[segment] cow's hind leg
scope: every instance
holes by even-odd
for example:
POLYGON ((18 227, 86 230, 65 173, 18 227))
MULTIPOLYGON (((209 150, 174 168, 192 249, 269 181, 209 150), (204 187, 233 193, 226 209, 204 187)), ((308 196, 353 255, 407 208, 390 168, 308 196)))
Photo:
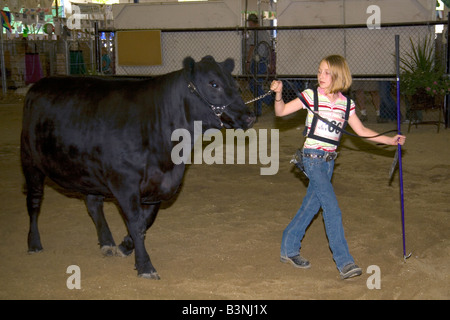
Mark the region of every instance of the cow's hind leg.
POLYGON ((30 166, 23 165, 23 169, 26 181, 27 192, 26 201, 30 224, 29 228, 28 239, 28 253, 34 253, 42 251, 43 249, 40 238, 38 227, 38 218, 40 211, 42 201, 43 197, 45 175, 40 171, 30 166))
POLYGON ((123 213, 127 224, 129 234, 124 239, 119 248, 124 254, 130 254, 134 247, 135 251, 135 264, 138 275, 140 277, 159 280, 160 278, 156 270, 153 266, 146 250, 144 241, 147 229, 152 225, 157 215, 161 203, 157 203, 152 205, 138 205, 137 213, 126 209, 126 207, 122 206, 123 213))
POLYGON ((85 200, 88 211, 96 227, 98 239, 102 254, 106 256, 113 256, 117 254, 117 249, 113 237, 111 233, 103 212, 104 197, 97 195, 87 195, 85 200))

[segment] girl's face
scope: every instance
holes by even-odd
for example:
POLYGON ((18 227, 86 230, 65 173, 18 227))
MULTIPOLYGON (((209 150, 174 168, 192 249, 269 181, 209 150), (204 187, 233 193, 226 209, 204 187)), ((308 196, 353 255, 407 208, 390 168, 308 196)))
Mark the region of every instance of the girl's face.
POLYGON ((332 78, 331 71, 327 62, 326 61, 322 61, 319 66, 319 68, 317 76, 319 84, 319 87, 323 89, 326 92, 330 92, 331 87, 332 83, 332 78))

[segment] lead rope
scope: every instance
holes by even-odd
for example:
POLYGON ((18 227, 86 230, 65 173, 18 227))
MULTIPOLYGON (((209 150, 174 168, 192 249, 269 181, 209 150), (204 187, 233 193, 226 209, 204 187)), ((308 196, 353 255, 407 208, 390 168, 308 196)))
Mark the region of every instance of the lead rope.
POLYGON ((265 97, 273 93, 273 91, 272 90, 268 90, 267 92, 257 97, 246 102, 244 103, 247 104, 248 104, 264 98, 265 97))

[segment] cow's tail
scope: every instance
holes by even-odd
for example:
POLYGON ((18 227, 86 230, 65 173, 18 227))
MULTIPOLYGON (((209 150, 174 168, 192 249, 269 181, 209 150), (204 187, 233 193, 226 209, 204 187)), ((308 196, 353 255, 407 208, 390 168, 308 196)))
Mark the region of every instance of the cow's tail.
POLYGON ((30 152, 30 133, 33 128, 31 128, 31 122, 33 115, 33 106, 35 98, 35 94, 33 90, 33 85, 28 91, 25 97, 24 102, 22 120, 21 143, 21 157, 23 162, 24 158, 31 157, 30 152))
POLYGON ((27 93, 24 100, 23 111, 22 131, 22 132, 27 129, 29 129, 30 120, 34 97, 34 92, 33 94, 32 88, 30 88, 27 93))

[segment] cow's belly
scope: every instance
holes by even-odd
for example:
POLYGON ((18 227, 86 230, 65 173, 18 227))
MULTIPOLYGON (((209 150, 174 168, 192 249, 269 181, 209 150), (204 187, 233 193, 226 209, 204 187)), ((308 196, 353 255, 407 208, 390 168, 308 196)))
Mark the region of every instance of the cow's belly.
POLYGON ((50 170, 45 170, 46 174, 50 179, 63 188, 72 191, 79 192, 83 194, 95 194, 107 196, 113 196, 105 181, 94 175, 84 174, 82 175, 78 174, 65 173, 57 172, 50 170))
POLYGON ((132 166, 116 168, 109 168, 106 173, 100 169, 98 163, 94 162, 75 163, 71 162, 65 162, 64 164, 59 163, 48 166, 43 170, 48 177, 60 186, 66 189, 84 194, 99 194, 107 197, 114 196, 123 191, 128 193, 134 189, 140 196, 141 202, 146 203, 156 202, 168 200, 176 194, 181 183, 185 169, 184 165, 176 165, 174 168, 163 173, 159 168, 148 167, 146 172, 151 174, 145 174, 132 166))

